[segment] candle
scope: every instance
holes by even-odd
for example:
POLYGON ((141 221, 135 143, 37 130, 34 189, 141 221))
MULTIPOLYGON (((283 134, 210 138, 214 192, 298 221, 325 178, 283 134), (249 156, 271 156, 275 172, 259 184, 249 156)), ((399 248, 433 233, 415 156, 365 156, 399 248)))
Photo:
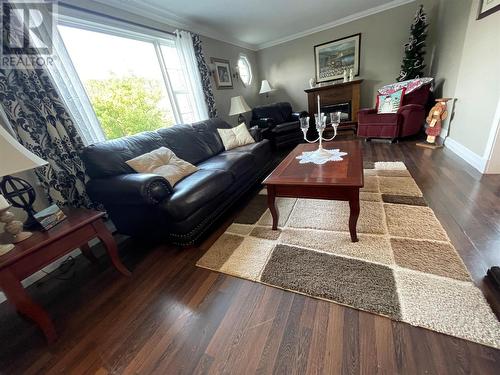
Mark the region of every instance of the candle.
POLYGON ((319 94, 317 98, 318 112, 318 120, 319 122, 321 118, 320 111, 320 96, 319 94))
POLYGON ((6 199, 1 195, 0 196, 0 210, 2 210, 6 209, 10 207, 10 205, 6 199))

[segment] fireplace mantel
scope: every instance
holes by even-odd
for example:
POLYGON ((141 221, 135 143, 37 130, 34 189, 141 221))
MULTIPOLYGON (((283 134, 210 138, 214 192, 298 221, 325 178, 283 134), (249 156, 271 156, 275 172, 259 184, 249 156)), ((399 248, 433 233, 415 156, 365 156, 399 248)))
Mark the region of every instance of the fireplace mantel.
POLYGON ((325 106, 350 102, 351 104, 351 113, 350 115, 351 121, 347 122, 342 122, 338 129, 347 128, 351 128, 355 129, 357 125, 357 114, 360 108, 360 87, 363 80, 359 79, 353 81, 340 83, 319 87, 312 88, 304 90, 307 94, 308 98, 308 110, 310 114, 312 122, 314 122, 314 118, 313 114, 317 112, 317 96, 320 95, 321 105, 325 106))

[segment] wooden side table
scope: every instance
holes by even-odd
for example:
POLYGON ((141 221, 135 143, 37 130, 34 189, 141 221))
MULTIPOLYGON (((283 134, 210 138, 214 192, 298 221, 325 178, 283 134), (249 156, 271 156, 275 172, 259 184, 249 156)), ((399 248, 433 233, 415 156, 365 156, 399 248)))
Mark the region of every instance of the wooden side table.
POLYGON ((16 244, 15 248, 8 253, 0 257, 0 287, 6 295, 8 301, 14 305, 18 312, 34 321, 41 328, 49 344, 57 339, 57 334, 53 323, 46 311, 32 300, 23 287, 21 281, 61 257, 79 247, 83 255, 92 261, 96 260, 88 245, 88 241, 96 237, 102 241, 113 265, 123 276, 130 276, 130 272, 123 264, 118 255, 117 246, 112 235, 106 227, 102 219, 104 212, 82 209, 63 210, 67 216, 65 220, 46 232, 35 232, 31 238, 16 244))

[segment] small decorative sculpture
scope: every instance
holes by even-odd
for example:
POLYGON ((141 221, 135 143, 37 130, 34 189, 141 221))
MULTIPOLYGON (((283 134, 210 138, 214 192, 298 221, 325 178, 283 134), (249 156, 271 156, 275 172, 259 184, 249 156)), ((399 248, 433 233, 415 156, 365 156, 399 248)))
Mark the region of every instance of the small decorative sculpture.
POLYGON ((448 116, 447 106, 446 102, 450 100, 450 98, 439 98, 441 99, 436 99, 436 103, 431 109, 426 119, 427 126, 426 129, 427 138, 425 142, 421 142, 417 143, 418 146, 430 148, 438 148, 443 146, 436 143, 436 139, 440 134, 442 127, 442 123, 448 116))
POLYGON ((15 219, 15 215, 7 210, 11 207, 0 209, 0 222, 4 223, 4 229, 8 236, 8 241, 12 243, 17 243, 22 241, 32 236, 32 232, 23 232, 23 223, 15 219))
POLYGON ((348 82, 348 72, 345 68, 343 71, 343 80, 344 84, 346 82, 348 82))
POLYGON ((354 77, 354 72, 352 66, 349 70, 349 82, 353 81, 354 77))
POLYGON ((314 88, 316 87, 315 80, 314 78, 310 78, 309 80, 309 84, 310 88, 314 88))

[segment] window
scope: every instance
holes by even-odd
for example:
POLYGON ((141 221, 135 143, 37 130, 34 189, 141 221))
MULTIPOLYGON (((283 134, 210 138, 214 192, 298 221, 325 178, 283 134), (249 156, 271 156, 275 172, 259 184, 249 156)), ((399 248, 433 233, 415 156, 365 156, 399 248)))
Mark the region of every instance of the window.
POLYGON ((65 25, 58 25, 59 31, 80 79, 84 86, 107 139, 112 139, 148 130, 154 130, 180 123, 188 123, 196 121, 194 97, 188 90, 173 40, 156 38, 140 35, 103 31, 93 28, 87 29, 65 25))
POLYGON ((238 69, 240 78, 245 85, 247 86, 251 84, 252 79, 252 75, 251 66, 246 56, 241 54, 238 60, 238 69))

